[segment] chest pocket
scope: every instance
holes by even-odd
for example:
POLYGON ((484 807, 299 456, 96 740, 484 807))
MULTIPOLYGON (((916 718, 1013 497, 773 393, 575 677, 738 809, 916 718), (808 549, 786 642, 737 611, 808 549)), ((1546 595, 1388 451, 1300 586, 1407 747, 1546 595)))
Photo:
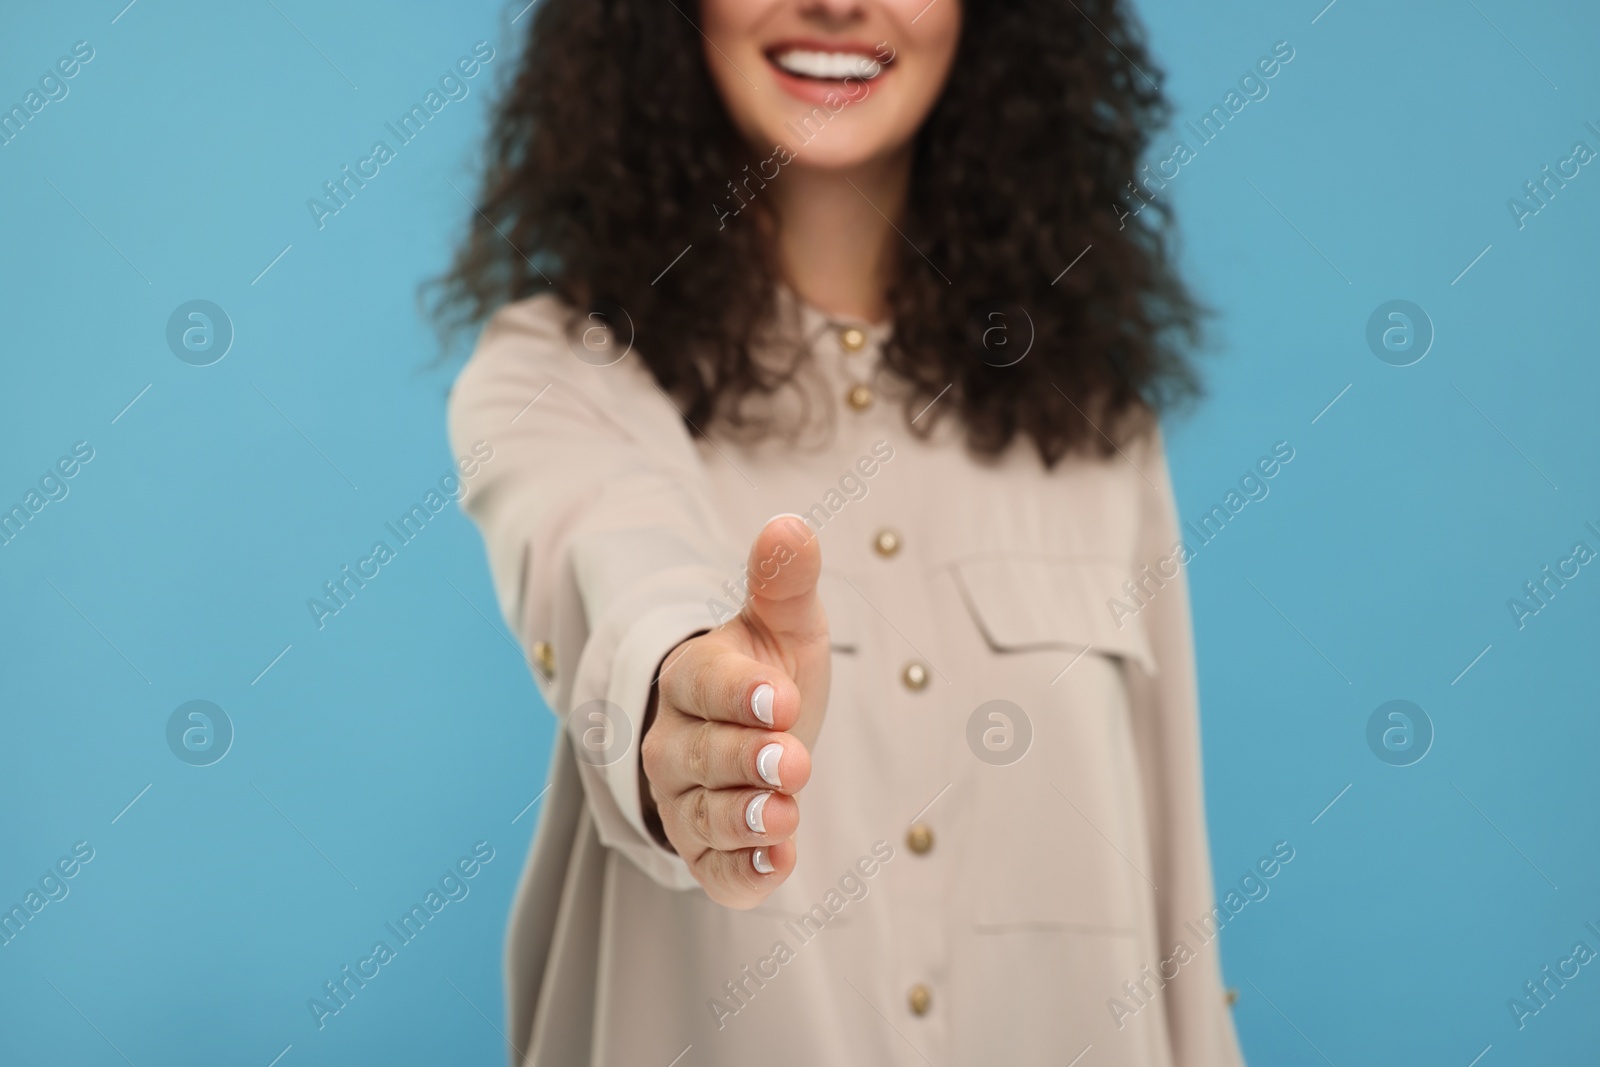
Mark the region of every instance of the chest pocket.
POLYGON ((1002 933, 1052 926, 1112 934, 1132 932, 1149 912, 1151 867, 1142 786, 1131 727, 1127 672, 1157 669, 1139 616, 1114 612, 1108 601, 1129 601, 1120 591, 1128 571, 1114 562, 1005 553, 962 559, 950 567, 965 612, 955 636, 974 667, 976 710, 1002 699, 1021 711, 1000 707, 1001 718, 972 713, 981 728, 988 718, 997 734, 985 735, 969 721, 964 740, 974 759, 970 843, 975 862, 973 920, 979 931, 1002 933), (1026 751, 997 753, 986 743, 990 736, 1004 738, 1008 729, 1019 749, 1026 733, 1026 751))
POLYGON ((1135 613, 1127 614, 1112 609, 1115 602, 1133 606, 1119 586, 1128 579, 1126 570, 1114 562, 1097 560, 1065 560, 1004 553, 954 563, 955 581, 966 605, 987 644, 996 652, 1018 652, 1043 649, 1089 649, 1102 655, 1132 659, 1151 674, 1156 668, 1143 627, 1135 613))

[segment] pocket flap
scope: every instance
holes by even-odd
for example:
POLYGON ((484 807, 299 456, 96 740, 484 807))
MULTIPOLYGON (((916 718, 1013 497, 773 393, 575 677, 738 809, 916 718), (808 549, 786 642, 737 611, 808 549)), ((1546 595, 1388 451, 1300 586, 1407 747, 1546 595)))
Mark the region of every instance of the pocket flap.
POLYGON ((1112 601, 1129 602, 1121 587, 1128 574, 1109 561, 1056 559, 1015 555, 974 557, 953 564, 956 583, 965 602, 989 645, 998 652, 1068 647, 1089 648, 1102 655, 1118 655, 1138 662, 1151 675, 1157 668, 1139 615, 1113 615, 1112 601))

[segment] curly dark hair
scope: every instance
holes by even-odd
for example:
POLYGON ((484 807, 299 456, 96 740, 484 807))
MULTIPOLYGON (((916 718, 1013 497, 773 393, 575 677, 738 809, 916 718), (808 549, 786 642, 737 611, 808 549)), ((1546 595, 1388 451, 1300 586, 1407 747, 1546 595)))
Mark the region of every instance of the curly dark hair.
MULTIPOLYGON (((1151 427, 1158 412, 1199 392, 1190 359, 1203 314, 1171 264, 1171 213, 1155 202, 1131 217, 1124 204, 1150 138, 1170 116, 1137 22, 1125 0, 965 0, 962 36, 949 81, 915 141, 911 183, 901 231, 916 251, 905 250, 888 295, 894 330, 882 356, 910 416, 950 389, 913 431, 926 435, 941 414, 958 414, 971 452, 991 457, 1025 434, 1049 466, 1075 449, 1098 455, 1151 427), (1024 311, 1034 337, 1029 356, 1009 366, 984 344, 995 310, 1024 311)), ((783 387, 797 368, 760 366, 747 355, 776 320, 777 271, 753 210, 724 228, 716 206, 729 203, 728 184, 759 158, 740 140, 710 78, 690 6, 650 0, 546 0, 538 8, 520 65, 495 104, 478 211, 449 271, 436 282, 434 316, 446 338, 511 301, 552 291, 579 314, 596 307, 625 307, 634 327, 635 350, 693 427, 728 425, 759 433, 773 429, 744 419, 739 401, 783 387), (691 244, 695 249, 656 281, 673 256, 691 244)))

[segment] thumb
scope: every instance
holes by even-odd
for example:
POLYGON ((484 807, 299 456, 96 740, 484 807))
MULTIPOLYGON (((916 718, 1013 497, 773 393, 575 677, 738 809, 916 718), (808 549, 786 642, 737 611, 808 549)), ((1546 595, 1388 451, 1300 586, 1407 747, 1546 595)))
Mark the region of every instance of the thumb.
POLYGON ((747 566, 750 593, 744 611, 773 635, 794 639, 806 639, 826 634, 826 623, 816 585, 821 572, 821 548, 815 534, 798 515, 785 514, 769 519, 752 544, 747 566))

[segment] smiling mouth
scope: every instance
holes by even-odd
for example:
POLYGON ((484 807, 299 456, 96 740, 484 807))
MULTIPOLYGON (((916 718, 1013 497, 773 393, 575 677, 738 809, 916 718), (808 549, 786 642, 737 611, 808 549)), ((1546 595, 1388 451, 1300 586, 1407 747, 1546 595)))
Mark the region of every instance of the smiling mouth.
POLYGON ((793 47, 780 47, 767 52, 767 59, 778 69, 794 77, 821 82, 839 82, 852 77, 869 82, 881 75, 888 65, 868 55, 852 51, 835 51, 793 47))

